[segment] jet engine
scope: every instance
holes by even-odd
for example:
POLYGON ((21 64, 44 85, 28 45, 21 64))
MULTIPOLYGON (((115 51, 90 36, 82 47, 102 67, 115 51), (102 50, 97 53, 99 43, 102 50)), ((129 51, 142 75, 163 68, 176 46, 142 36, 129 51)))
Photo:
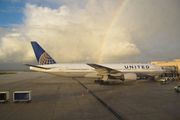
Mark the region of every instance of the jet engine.
POLYGON ((120 80, 124 81, 125 80, 137 80, 137 75, 134 73, 124 73, 121 78, 120 80))
POLYGON ((134 80, 134 81, 138 79, 137 75, 134 73, 115 73, 117 74, 112 74, 108 75, 108 78, 111 79, 119 79, 123 81, 126 80, 130 80, 130 81, 134 80))

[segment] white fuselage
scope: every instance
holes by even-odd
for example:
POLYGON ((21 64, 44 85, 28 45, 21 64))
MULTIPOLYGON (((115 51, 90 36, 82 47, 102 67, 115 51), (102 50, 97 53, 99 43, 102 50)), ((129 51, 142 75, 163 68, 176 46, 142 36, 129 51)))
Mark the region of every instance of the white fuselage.
MULTIPOLYGON (((49 65, 36 65, 38 66, 46 68, 52 68, 50 69, 44 69, 33 67, 31 65, 30 69, 32 70, 44 72, 61 76, 70 77, 79 77, 96 78, 102 78, 102 75, 99 75, 95 68, 88 66, 90 65, 84 64, 51 64, 49 65)), ((150 76, 148 77, 158 76, 162 74, 163 74, 164 70, 160 67, 155 65, 147 64, 98 64, 112 69, 114 69, 121 72, 119 73, 134 73, 139 77, 143 77, 150 76)))

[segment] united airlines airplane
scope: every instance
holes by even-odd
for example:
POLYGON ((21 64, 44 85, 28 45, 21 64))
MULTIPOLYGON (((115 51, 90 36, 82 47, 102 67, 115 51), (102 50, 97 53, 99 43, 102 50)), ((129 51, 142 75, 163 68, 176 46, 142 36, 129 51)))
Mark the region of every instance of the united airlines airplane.
POLYGON ((97 82, 99 82, 101 84, 109 84, 109 79, 122 80, 122 81, 127 80, 137 80, 137 78, 144 77, 153 77, 158 76, 164 73, 164 69, 161 67, 155 65, 147 64, 97 64, 93 63, 79 64, 57 64, 55 60, 36 42, 31 42, 35 54, 39 65, 36 65, 24 64, 31 67, 29 68, 32 70, 39 71, 43 72, 57 75, 62 76, 76 78, 83 78, 81 77, 87 78, 91 78, 98 79, 94 81, 97 82))

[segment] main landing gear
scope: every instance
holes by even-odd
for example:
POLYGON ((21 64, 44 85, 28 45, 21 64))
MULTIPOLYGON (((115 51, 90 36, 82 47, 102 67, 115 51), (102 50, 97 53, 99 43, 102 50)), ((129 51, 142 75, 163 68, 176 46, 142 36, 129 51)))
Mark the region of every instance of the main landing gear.
POLYGON ((95 83, 99 83, 101 85, 109 85, 110 83, 110 82, 102 80, 95 80, 95 83))

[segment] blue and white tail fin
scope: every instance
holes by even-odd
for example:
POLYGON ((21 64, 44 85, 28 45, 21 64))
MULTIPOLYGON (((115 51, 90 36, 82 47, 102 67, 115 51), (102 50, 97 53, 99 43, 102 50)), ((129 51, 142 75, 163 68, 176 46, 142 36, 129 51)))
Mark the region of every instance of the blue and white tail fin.
POLYGON ((40 64, 38 65, 51 64, 56 64, 55 60, 45 51, 44 50, 38 43, 33 41, 34 42, 31 42, 34 52, 36 56, 37 62, 40 64))

